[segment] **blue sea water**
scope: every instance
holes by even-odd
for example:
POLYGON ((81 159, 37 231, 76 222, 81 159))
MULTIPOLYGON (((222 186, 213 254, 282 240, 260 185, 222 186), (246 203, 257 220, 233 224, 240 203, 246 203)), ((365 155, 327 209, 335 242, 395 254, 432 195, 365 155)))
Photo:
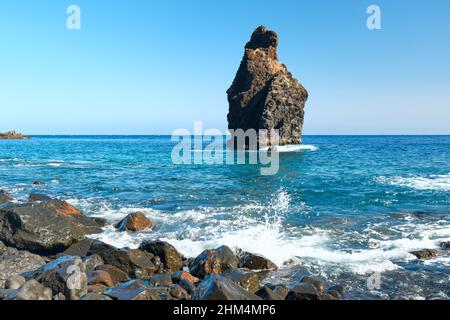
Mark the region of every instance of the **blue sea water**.
POLYGON ((303 136, 306 147, 297 152, 280 153, 280 168, 275 176, 261 176, 260 165, 176 165, 172 163, 171 152, 174 145, 169 136, 36 136, 28 141, 0 140, 0 188, 12 193, 18 201, 25 201, 31 191, 65 199, 89 215, 103 217, 114 223, 132 211, 142 211, 157 224, 157 229, 136 234, 120 233, 110 226, 97 237, 118 246, 136 247, 143 239, 161 239, 169 241, 186 256, 195 256, 204 249, 224 244, 265 255, 282 267, 269 280, 291 285, 308 273, 319 275, 331 283, 343 283, 349 288, 348 298, 409 298, 418 299, 448 296, 450 291, 450 258, 448 252, 442 250, 437 258, 423 261, 408 253, 415 249, 438 248, 441 241, 450 241, 450 136, 303 136), (373 275, 380 278, 379 286, 366 286, 373 275), (44 181, 46 185, 32 185, 35 180, 44 181))

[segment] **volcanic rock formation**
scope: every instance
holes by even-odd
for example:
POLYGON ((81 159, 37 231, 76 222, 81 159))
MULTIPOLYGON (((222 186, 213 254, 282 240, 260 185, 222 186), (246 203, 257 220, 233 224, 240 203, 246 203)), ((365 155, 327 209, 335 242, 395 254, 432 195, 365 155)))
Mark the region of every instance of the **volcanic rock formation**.
POLYGON ((267 30, 264 26, 260 26, 253 33, 250 40, 245 47, 245 53, 232 85, 227 91, 229 104, 228 123, 228 129, 241 130, 255 129, 258 133, 261 129, 269 130, 274 129, 279 129, 280 145, 293 144, 301 144, 301 136, 303 125, 305 103, 309 95, 304 87, 293 77, 284 64, 280 63, 277 56, 278 36, 274 31, 267 30))

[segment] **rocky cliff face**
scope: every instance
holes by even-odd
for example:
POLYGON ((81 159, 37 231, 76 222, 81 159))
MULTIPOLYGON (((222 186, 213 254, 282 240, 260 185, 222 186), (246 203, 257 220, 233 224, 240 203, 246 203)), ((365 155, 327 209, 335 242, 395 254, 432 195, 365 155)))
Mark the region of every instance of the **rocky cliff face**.
POLYGON ((262 129, 279 129, 280 145, 293 144, 300 144, 304 117, 304 109, 308 94, 304 87, 293 77, 284 64, 280 63, 277 56, 278 35, 260 25, 253 33, 250 40, 245 47, 245 53, 232 85, 227 91, 229 104, 228 123, 228 129, 254 129, 258 131, 262 129))

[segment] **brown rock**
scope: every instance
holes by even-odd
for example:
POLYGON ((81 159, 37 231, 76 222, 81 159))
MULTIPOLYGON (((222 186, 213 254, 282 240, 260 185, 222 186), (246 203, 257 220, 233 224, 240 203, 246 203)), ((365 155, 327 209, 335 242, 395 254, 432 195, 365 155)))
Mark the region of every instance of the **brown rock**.
POLYGON ((109 288, 103 285, 88 285, 88 292, 98 293, 102 293, 108 289, 109 288))
POLYGON ((238 264, 238 260, 231 249, 226 246, 222 246, 216 249, 203 251, 199 256, 197 256, 190 266, 190 273, 195 276, 199 278, 204 278, 210 274, 220 274, 228 270, 233 270, 237 268, 238 264))
POLYGON ((93 272, 89 272, 87 275, 88 279, 88 285, 103 285, 109 287, 115 286, 114 285, 114 283, 109 273, 105 271, 101 270, 97 270, 93 272))
POLYGON ((116 267, 111 265, 101 265, 95 268, 97 269, 95 270, 99 270, 107 272, 109 274, 115 285, 122 282, 126 282, 130 280, 129 276, 123 271, 116 267))
POLYGON ((134 232, 141 231, 148 228, 153 228, 154 226, 150 219, 147 218, 144 213, 140 212, 136 212, 128 215, 122 220, 118 223, 117 223, 115 227, 119 229, 119 231, 129 231, 134 232))
POLYGON ((170 244, 164 241, 145 241, 140 245, 139 249, 152 254, 157 257, 159 257, 163 265, 164 270, 171 272, 175 272, 181 270, 183 266, 183 261, 180 253, 170 244))
POLYGON ((438 251, 434 249, 425 249, 416 251, 409 252, 414 255, 419 259, 429 259, 437 256, 438 255, 438 251))
POLYGON ((9 193, 5 192, 7 191, 1 190, 0 191, 0 204, 3 203, 5 203, 13 201, 13 198, 10 197, 9 193))
POLYGON ((17 133, 14 131, 10 131, 5 133, 0 133, 0 140, 21 140, 28 139, 31 137, 18 133, 17 133))
POLYGON ((284 64, 280 63, 277 56, 278 36, 275 32, 268 30, 261 25, 253 33, 250 40, 245 47, 245 53, 232 85, 227 91, 229 104, 228 123, 228 128, 235 130, 240 129, 244 130, 253 129, 257 131, 263 129, 267 130, 278 129, 280 137, 279 145, 290 144, 300 144, 304 117, 304 109, 308 94, 304 87, 293 77, 284 64))

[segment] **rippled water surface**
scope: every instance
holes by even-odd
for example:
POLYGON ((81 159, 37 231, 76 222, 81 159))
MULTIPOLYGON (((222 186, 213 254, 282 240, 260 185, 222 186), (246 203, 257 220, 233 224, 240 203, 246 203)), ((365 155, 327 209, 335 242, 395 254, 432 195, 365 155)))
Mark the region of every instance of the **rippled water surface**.
POLYGON ((305 136, 302 151, 280 153, 280 170, 275 176, 260 176, 260 165, 174 165, 171 160, 172 143, 169 136, 82 136, 39 136, 26 141, 0 141, 0 188, 9 191, 20 201, 25 200, 30 192, 41 192, 67 200, 91 215, 116 221, 129 213, 140 209, 158 224, 154 231, 135 234, 119 233, 109 226, 98 238, 119 246, 137 246, 143 239, 156 238, 168 240, 187 256, 197 255, 202 249, 223 244, 264 254, 280 266, 287 261, 291 262, 272 276, 272 280, 292 284, 308 272, 320 275, 332 282, 345 283, 350 289, 348 298, 424 298, 434 295, 448 296, 450 289, 450 256, 442 250, 436 259, 418 261, 409 251, 426 248, 438 248, 439 242, 450 240, 450 136, 305 136), (367 278, 375 272, 381 272, 381 289, 368 290, 367 278), (44 186, 32 186, 34 180, 46 181, 44 186))

